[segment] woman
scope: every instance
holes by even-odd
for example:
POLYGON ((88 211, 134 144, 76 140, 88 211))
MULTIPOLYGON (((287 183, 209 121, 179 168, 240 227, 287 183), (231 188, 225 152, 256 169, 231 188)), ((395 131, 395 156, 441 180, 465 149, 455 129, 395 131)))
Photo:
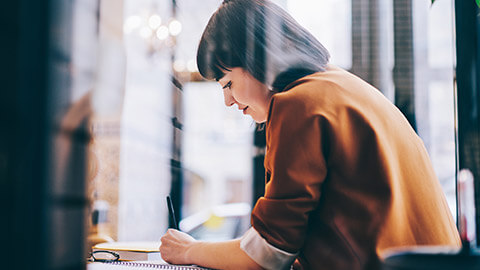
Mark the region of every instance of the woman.
POLYGON ((236 105, 258 123, 265 123, 267 144, 265 161, 266 177, 265 195, 259 199, 252 212, 251 227, 242 238, 226 242, 212 243, 197 241, 182 232, 170 230, 163 236, 160 250, 164 259, 175 264, 195 264, 218 269, 306 269, 379 269, 379 259, 388 248, 424 245, 436 245, 459 246, 459 237, 441 189, 423 144, 400 111, 377 90, 357 77, 328 63, 329 53, 319 42, 280 8, 267 0, 225 0, 208 23, 199 45, 197 60, 200 73, 206 78, 217 80, 222 87, 226 106, 236 105))

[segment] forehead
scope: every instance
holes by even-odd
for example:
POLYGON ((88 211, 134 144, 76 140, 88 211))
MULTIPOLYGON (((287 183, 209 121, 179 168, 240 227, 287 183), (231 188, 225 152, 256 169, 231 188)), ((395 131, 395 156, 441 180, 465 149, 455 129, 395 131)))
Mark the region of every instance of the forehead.
POLYGON ((243 69, 239 67, 235 67, 237 68, 232 68, 231 71, 225 70, 225 74, 222 78, 218 80, 220 84, 224 85, 225 84, 239 75, 240 75, 243 73, 243 69))

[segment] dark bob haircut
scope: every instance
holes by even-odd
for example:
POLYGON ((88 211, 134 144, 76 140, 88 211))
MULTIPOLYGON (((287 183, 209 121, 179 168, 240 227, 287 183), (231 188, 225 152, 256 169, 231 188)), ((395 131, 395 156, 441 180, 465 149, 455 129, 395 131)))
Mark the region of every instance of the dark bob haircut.
POLYGON ((280 92, 290 83, 300 78, 313 73, 325 70, 329 58, 329 54, 325 47, 310 33, 300 25, 288 14, 277 5, 267 0, 225 0, 211 17, 203 33, 197 52, 197 63, 200 74, 207 79, 219 80, 232 68, 239 67, 249 72, 254 78, 270 87, 273 91, 280 92))

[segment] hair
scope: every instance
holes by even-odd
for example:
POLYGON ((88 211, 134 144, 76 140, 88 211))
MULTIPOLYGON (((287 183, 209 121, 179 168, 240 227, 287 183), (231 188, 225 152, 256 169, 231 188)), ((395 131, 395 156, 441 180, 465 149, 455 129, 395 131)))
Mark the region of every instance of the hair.
POLYGON ((202 35, 197 52, 197 63, 200 74, 205 78, 219 80, 224 76, 225 72, 237 67, 243 68, 259 81, 270 87, 273 91, 280 92, 284 90, 287 85, 304 76, 325 70, 330 56, 328 51, 315 37, 299 24, 287 13, 277 5, 267 0, 225 0, 211 17, 202 35))

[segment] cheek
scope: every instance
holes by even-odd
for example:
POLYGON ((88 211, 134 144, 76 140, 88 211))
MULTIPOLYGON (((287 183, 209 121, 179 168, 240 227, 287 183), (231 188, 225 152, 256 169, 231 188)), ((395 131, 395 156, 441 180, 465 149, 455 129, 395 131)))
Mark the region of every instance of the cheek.
POLYGON ((243 90, 241 94, 245 99, 250 99, 248 100, 256 99, 258 96, 260 90, 258 85, 256 83, 249 81, 248 82, 244 84, 243 90))
POLYGON ((248 85, 242 84, 244 85, 238 85, 234 88, 232 90, 232 92, 231 92, 236 101, 243 103, 248 100, 250 95, 248 85))
POLYGON ((258 102, 262 102, 264 98, 264 94, 266 91, 266 86, 262 84, 253 82, 255 83, 251 83, 249 88, 248 95, 249 93, 249 98, 254 100, 258 102))

